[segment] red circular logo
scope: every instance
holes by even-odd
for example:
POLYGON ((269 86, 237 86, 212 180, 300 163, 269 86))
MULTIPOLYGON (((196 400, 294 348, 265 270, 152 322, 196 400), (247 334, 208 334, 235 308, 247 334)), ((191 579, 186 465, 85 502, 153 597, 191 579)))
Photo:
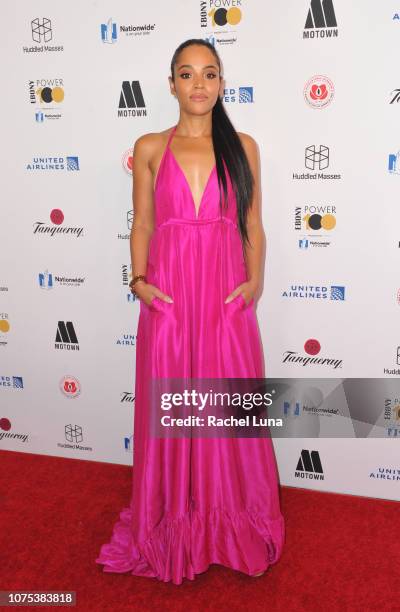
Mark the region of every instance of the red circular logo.
POLYGON ((6 418, 1 418, 0 421, 0 429, 7 431, 11 429, 11 422, 6 418))
POLYGON ((320 109, 325 107, 332 101, 335 92, 333 82, 327 77, 323 75, 315 75, 306 84, 304 90, 304 97, 307 103, 314 108, 320 109))
POLYGON ((56 225, 60 225, 62 224, 64 220, 64 216, 63 212, 59 209, 53 209, 50 214, 50 218, 52 222, 56 225))
POLYGON ((70 376, 66 376, 61 379, 60 384, 60 389, 65 396, 69 398, 75 398, 80 394, 81 390, 81 386, 77 378, 70 376))
POLYGON ((321 349, 321 346, 318 340, 314 339, 309 339, 305 342, 304 347, 306 353, 313 355, 315 355, 319 353, 321 349))
POLYGON ((133 148, 129 148, 123 155, 122 160, 122 164, 124 168, 127 173, 132 175, 133 167, 133 148))

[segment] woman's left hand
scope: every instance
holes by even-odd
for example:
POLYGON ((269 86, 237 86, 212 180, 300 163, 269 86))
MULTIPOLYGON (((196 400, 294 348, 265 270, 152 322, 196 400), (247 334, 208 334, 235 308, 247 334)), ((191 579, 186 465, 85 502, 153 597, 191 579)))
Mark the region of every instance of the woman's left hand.
POLYGON ((257 289, 257 285, 251 281, 246 281, 240 285, 226 298, 225 303, 229 303, 236 297, 241 293, 247 305, 250 303, 251 299, 255 296, 257 289))

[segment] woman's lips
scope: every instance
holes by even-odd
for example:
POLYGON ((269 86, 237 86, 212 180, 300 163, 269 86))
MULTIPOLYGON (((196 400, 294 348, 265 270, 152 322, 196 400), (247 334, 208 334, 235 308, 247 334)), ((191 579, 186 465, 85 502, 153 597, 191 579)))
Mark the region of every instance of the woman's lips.
POLYGON ((207 99, 207 97, 202 95, 194 95, 190 97, 190 98, 195 101, 203 101, 207 99))

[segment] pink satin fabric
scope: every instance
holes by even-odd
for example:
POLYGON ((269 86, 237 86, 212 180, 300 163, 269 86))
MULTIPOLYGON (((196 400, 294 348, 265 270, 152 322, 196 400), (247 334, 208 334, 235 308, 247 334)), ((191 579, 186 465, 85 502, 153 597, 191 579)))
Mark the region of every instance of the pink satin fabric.
POLYGON ((180 585, 185 577, 191 579, 215 563, 252 575, 264 570, 280 558, 284 541, 285 527, 279 504, 277 467, 271 439, 265 438, 203 438, 159 439, 149 436, 148 381, 153 377, 219 378, 223 377, 264 378, 262 350, 253 299, 248 305, 241 295, 225 305, 225 298, 246 279, 246 269, 237 222, 235 194, 228 176, 228 208, 220 212, 217 174, 214 166, 204 191, 197 217, 189 185, 169 146, 176 127, 172 131, 159 168, 155 188, 156 226, 150 244, 147 271, 148 281, 173 298, 172 304, 155 297, 149 306, 141 301, 137 334, 134 432, 134 468, 132 496, 128 507, 123 508, 113 530, 110 542, 103 545, 95 563, 104 564, 104 571, 153 577, 180 585))

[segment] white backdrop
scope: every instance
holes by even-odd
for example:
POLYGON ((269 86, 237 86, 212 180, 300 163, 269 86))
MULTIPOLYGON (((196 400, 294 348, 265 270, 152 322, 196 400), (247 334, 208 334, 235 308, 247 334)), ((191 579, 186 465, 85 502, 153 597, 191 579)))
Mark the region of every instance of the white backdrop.
MULTIPOLYGON (((237 130, 253 134, 261 149, 264 223, 267 239, 265 289, 257 309, 269 377, 400 377, 399 296, 398 292, 399 224, 400 149, 397 50, 400 35, 399 2, 289 0, 285 3, 232 0, 130 3, 126 0, 83 2, 77 7, 47 1, 2 3, 4 84, 1 100, 3 122, 0 299, 0 448, 125 464, 132 464, 135 344, 139 302, 131 300, 127 285, 130 273, 129 232, 131 202, 130 147, 142 133, 164 130, 178 122, 178 107, 168 88, 169 63, 175 47, 188 37, 210 37, 222 57, 227 85, 225 104, 237 130), (284 361, 289 352, 305 357, 317 347, 317 355, 343 361, 340 370, 331 366, 284 361), (146 107, 119 109, 124 81, 141 90, 146 107)), ((400 500, 399 397, 389 396, 377 407, 387 424, 385 439, 284 439, 274 440, 282 484, 400 500), (318 456, 324 473, 317 471, 318 456)))

